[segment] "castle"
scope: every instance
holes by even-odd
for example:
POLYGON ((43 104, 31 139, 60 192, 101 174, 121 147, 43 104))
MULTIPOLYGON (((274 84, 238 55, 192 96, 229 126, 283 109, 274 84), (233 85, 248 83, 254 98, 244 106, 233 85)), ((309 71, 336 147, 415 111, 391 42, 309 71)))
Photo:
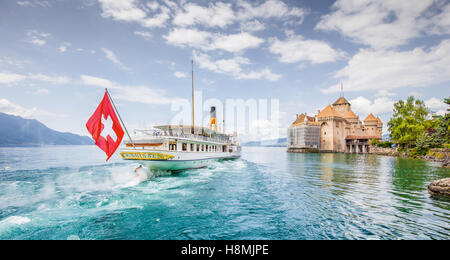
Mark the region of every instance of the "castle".
POLYGON ((306 152, 312 149, 327 152, 365 153, 369 152, 369 142, 373 139, 381 140, 383 124, 379 117, 376 118, 372 113, 364 120, 364 124, 359 118, 351 109, 351 105, 344 97, 340 97, 336 102, 326 107, 321 111, 319 110, 317 115, 310 117, 305 113, 296 116, 296 120, 292 123, 288 130, 287 141, 288 152, 306 152))

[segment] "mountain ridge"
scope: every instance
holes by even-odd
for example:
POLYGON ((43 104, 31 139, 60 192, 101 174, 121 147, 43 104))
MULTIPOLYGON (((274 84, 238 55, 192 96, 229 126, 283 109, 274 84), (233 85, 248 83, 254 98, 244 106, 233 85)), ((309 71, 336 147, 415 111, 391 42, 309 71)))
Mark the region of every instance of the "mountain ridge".
POLYGON ((12 147, 17 146, 24 147, 31 146, 54 145, 90 145, 94 144, 91 138, 86 136, 82 136, 67 132, 59 132, 49 128, 42 123, 35 119, 26 119, 21 117, 0 112, 0 147, 12 147))

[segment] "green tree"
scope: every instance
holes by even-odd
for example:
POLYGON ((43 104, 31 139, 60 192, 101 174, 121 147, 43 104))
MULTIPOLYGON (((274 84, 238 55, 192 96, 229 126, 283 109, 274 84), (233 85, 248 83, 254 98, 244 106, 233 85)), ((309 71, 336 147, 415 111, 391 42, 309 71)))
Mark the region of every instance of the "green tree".
POLYGON ((394 115, 388 123, 388 127, 392 137, 400 146, 408 148, 413 146, 420 135, 437 124, 437 120, 428 120, 427 118, 431 111, 426 106, 422 100, 415 100, 415 98, 411 96, 405 101, 401 100, 394 104, 394 115))
MULTIPOLYGON (((437 117, 438 123, 435 134, 434 132, 433 134, 433 138, 437 144, 441 147, 445 144, 446 144, 450 143, 450 112, 450 108, 447 108, 447 113, 443 116, 437 117)), ((450 97, 444 100, 444 104, 445 103, 450 106, 450 97)))

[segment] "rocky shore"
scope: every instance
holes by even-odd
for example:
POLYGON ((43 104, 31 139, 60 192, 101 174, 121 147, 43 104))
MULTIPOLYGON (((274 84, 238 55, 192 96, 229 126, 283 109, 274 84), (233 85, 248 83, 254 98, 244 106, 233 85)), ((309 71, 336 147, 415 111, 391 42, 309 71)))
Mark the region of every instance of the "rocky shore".
POLYGON ((415 158, 424 160, 432 162, 436 162, 440 163, 444 167, 450 167, 450 150, 448 149, 440 148, 442 149, 431 149, 429 153, 428 154, 424 156, 414 157, 410 156, 407 152, 400 153, 398 149, 396 148, 383 148, 375 146, 371 146, 370 148, 370 152, 368 153, 380 155, 400 157, 407 158, 415 158))

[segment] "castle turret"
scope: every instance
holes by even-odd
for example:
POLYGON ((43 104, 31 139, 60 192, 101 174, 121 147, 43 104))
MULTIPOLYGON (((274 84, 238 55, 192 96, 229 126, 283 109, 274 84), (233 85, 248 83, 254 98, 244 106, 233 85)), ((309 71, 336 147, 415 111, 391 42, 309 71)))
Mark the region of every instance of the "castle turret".
POLYGON ((337 101, 333 103, 333 108, 342 116, 343 116, 349 112, 351 107, 351 105, 344 97, 340 97, 337 101))

